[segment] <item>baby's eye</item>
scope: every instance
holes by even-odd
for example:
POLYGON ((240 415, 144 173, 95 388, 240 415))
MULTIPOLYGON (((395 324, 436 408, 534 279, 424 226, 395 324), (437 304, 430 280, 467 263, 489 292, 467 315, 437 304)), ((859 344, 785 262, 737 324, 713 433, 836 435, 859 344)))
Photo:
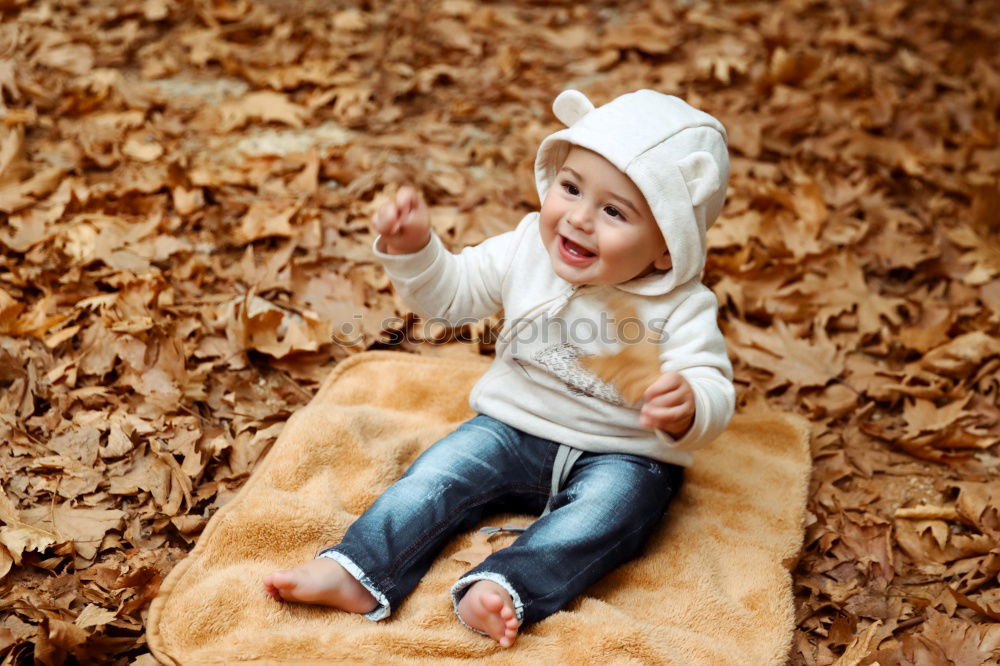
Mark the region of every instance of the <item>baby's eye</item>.
POLYGON ((580 193, 579 188, 574 184, 570 182, 566 181, 562 183, 563 189, 569 194, 575 196, 580 193))
POLYGON ((604 207, 604 212, 608 215, 613 218, 620 219, 625 219, 624 215, 616 207, 608 205, 604 207))

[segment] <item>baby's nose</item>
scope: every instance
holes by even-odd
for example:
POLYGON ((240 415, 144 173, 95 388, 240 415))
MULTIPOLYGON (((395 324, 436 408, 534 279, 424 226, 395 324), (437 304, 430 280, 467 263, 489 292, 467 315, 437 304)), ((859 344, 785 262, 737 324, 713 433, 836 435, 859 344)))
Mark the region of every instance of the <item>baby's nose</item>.
POLYGON ((591 225, 591 216, 589 210, 584 206, 576 206, 569 212, 568 219, 571 225, 581 230, 589 230, 591 225))

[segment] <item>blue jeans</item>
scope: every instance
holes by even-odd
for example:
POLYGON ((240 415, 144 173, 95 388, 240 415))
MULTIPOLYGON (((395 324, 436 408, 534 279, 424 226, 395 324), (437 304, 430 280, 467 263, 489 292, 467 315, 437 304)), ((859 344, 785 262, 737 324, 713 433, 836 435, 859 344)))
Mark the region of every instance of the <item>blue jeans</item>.
MULTIPOLYGON (((417 584, 443 546, 457 533, 471 529, 492 511, 541 514, 549 498, 550 478, 558 443, 521 432, 488 416, 478 415, 422 453, 401 479, 388 488, 348 530, 340 544, 317 555, 337 560, 374 595, 381 605, 367 616, 376 620, 388 616, 417 584)), ((461 578, 451 590, 455 606, 472 583, 488 579, 501 585, 511 594, 520 623, 534 623, 557 611, 607 573, 635 556, 657 524, 683 481, 683 468, 636 455, 584 453, 576 462, 563 488, 553 497, 551 512, 538 519, 508 547, 497 551, 461 578)))

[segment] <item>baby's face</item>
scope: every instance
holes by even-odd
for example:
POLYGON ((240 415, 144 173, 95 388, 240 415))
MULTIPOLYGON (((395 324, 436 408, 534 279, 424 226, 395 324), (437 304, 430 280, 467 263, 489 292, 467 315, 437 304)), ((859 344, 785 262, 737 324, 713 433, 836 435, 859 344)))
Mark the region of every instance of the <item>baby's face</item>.
POLYGON ((540 232, 555 273, 572 284, 619 284, 645 274, 654 269, 665 270, 672 266, 665 242, 645 199, 633 182, 606 159, 589 150, 573 146, 543 202, 540 214, 540 232))

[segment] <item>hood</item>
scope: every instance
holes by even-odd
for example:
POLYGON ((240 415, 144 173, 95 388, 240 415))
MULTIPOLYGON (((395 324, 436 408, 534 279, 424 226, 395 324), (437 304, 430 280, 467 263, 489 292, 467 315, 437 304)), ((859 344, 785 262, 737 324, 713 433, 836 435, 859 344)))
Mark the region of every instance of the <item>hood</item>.
POLYGON ((571 147, 576 145, 598 153, 629 177, 642 193, 654 215, 671 254, 673 266, 669 271, 654 273, 618 286, 622 290, 643 295, 659 295, 701 276, 707 254, 706 231, 718 216, 724 203, 729 167, 726 131, 718 120, 675 97, 649 90, 641 90, 621 96, 597 109, 579 90, 565 90, 554 100, 553 109, 556 117, 568 127, 550 135, 540 144, 535 163, 536 184, 540 199, 544 199, 571 147))

